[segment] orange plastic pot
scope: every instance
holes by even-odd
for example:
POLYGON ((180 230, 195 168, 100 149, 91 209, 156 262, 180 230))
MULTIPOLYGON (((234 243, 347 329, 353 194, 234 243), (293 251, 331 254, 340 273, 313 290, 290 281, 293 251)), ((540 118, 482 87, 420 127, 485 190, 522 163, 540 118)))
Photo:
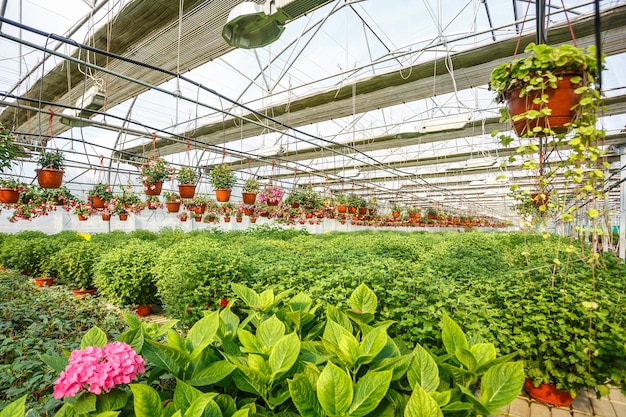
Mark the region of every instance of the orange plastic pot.
POLYGON ((18 202, 19 200, 19 192, 17 189, 11 188, 0 188, 0 203, 10 204, 14 204, 18 202))
POLYGON ((138 317, 141 317, 149 315, 151 312, 151 305, 140 305, 136 307, 135 312, 138 317))
POLYGON ((163 183, 162 181, 158 181, 152 184, 145 184, 144 186, 145 190, 145 194, 151 196, 158 196, 161 194, 163 183))
POLYGON ((179 193, 181 198, 192 198, 195 196, 195 192, 196 186, 195 184, 180 184, 178 185, 179 193))
POLYGON ((256 193, 242 192, 242 199, 244 204, 251 205, 255 203, 256 199, 256 193))
POLYGON ((560 390, 553 384, 543 383, 536 387, 535 387, 530 379, 527 377, 524 383, 524 387, 530 396, 532 398, 542 403, 562 407, 567 407, 573 402, 573 398, 569 392, 560 390))
POLYGON ((40 187, 48 189, 55 189, 60 187, 62 183, 64 171, 50 168, 44 168, 37 171, 37 177, 40 187))
POLYGON ((228 189, 218 189, 214 191, 216 195, 216 200, 219 202, 228 202, 230 199, 231 194, 232 190, 228 189))

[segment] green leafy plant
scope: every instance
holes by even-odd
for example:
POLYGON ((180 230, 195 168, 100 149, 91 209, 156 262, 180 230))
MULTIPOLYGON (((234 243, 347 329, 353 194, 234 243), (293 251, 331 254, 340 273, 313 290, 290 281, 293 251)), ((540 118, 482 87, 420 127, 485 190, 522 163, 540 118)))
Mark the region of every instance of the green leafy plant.
POLYGON ((5 171, 5 169, 10 168, 17 162, 17 157, 19 153, 19 147, 15 144, 11 135, 10 131, 6 128, 0 123, 0 173, 5 171))
POLYGON ((37 164, 42 168, 48 168, 60 170, 64 170, 64 157, 62 153, 57 150, 53 152, 44 152, 39 156, 37 164))
POLYGON ((122 307, 127 306, 145 305, 153 303, 156 299, 156 288, 151 270, 160 252, 160 247, 155 243, 148 241, 135 239, 128 241, 125 245, 111 249, 102 255, 97 263, 93 266, 94 283, 101 295, 114 305, 122 307))
POLYGON ((176 177, 179 184, 194 184, 198 181, 198 176, 197 171, 190 167, 183 167, 177 172, 176 177))
POLYGON ((233 171, 231 166, 224 164, 220 164, 215 166, 214 166, 210 172, 210 181, 214 189, 225 189, 229 190, 233 188, 237 181, 237 177, 233 171))
POLYGON ((164 200, 167 202, 180 202, 180 196, 178 193, 171 191, 167 191, 163 193, 164 197, 164 200))
POLYGON ((106 183, 98 183, 91 188, 88 192, 88 196, 95 196, 99 197, 106 202, 110 201, 113 196, 110 185, 106 183))
POLYGON ((361 196, 357 194, 349 194, 347 197, 346 204, 351 207, 366 207, 367 203, 365 199, 361 196))
POLYGON ((55 262, 58 278, 72 289, 78 289, 82 290, 89 289, 94 287, 93 278, 93 267, 98 260, 100 256, 106 248, 106 246, 96 242, 83 241, 70 243, 54 255, 55 262))
POLYGON ((258 193, 260 188, 259 182, 255 179, 253 178, 249 178, 244 182, 243 191, 243 192, 252 193, 258 193))

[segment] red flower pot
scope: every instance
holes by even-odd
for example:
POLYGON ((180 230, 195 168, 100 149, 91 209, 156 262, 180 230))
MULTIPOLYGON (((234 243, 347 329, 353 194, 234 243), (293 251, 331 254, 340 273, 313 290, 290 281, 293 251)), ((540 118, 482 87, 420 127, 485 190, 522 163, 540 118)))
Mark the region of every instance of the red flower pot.
POLYGON ((165 205, 168 213, 177 213, 180 209, 180 202, 166 202, 165 205))
POLYGON ((236 217, 236 221, 237 223, 241 223, 243 219, 240 217, 236 217))
POLYGON ((252 224, 256 223, 256 220, 258 220, 254 217, 250 217, 250 223, 254 223, 252 224))
POLYGON ((163 182, 162 181, 158 181, 152 184, 144 184, 144 190, 146 195, 153 196, 158 196, 161 194, 163 182))
POLYGON ((224 216, 226 217, 223 218, 225 223, 226 223, 230 222, 231 218, 229 217, 224 216))
POLYGON ((63 178, 63 171, 61 170, 49 168, 44 168, 37 171, 37 177, 40 187, 48 189, 53 189, 58 188, 61 186, 63 178))
POLYGON ((73 292, 74 296, 79 297, 87 294, 92 295, 94 295, 96 290, 97 289, 93 288, 91 289, 82 290, 74 289, 73 292))
POLYGON ((104 208, 105 201, 100 197, 95 195, 90 197, 92 205, 93 208, 98 209, 104 208))
POLYGON ((110 221, 111 217, 111 214, 105 213, 103 213, 102 216, 102 220, 105 221, 110 221))
POLYGON ((256 193, 242 192, 242 196, 243 202, 244 204, 251 205, 255 203, 256 199, 256 193))
POLYGON ((17 189, 9 188, 0 188, 0 203, 10 204, 14 204, 18 202, 19 200, 19 192, 17 189))
POLYGON ((530 396, 534 399, 542 403, 556 406, 567 407, 573 402, 573 399, 569 392, 559 390, 554 384, 542 383, 537 387, 534 386, 531 379, 527 378, 524 383, 524 387, 530 396))
POLYGON ((196 186, 195 184, 180 184, 178 185, 179 193, 181 198, 192 198, 195 196, 195 192, 196 186))
POLYGON ((49 278, 44 278, 38 277, 40 278, 35 278, 35 282, 37 287, 50 286, 54 283, 53 282, 54 278, 48 277, 49 278))
POLYGON ((127 221, 128 217, 128 214, 119 214, 119 220, 122 221, 127 221))
POLYGON ((349 214, 355 214, 357 210, 357 208, 353 206, 348 206, 348 208, 347 209, 349 214))
POLYGON ((215 189, 216 199, 219 202, 228 202, 230 198, 232 190, 228 189, 217 189, 216 191, 215 189))
POLYGON ((141 317, 149 315, 151 312, 151 305, 140 305, 136 307, 135 312, 138 317, 141 317))
POLYGON ((201 215, 199 216, 195 216, 194 218, 196 222, 200 222, 202 221, 202 217, 201 215))
POLYGON ((345 213, 347 209, 346 205, 338 205, 337 207, 337 211, 340 213, 345 213))
POLYGON ((551 109, 551 115, 534 120, 521 119, 513 123, 516 132, 518 136, 522 136, 526 134, 530 137, 542 136, 541 132, 537 135, 531 133, 535 127, 543 128, 548 127, 558 134, 567 132, 569 129, 566 124, 571 122, 576 113, 570 109, 580 102, 581 96, 574 91, 584 83, 571 83, 571 78, 581 74, 556 74, 563 77, 556 82, 557 88, 552 90, 549 86, 542 91, 534 91, 521 98, 519 97, 520 89, 513 90, 507 98, 507 108, 511 118, 529 110, 533 110, 540 111, 543 106, 551 109), (539 98, 546 93, 548 102, 539 104, 532 103, 535 98, 539 98))
POLYGON ((79 214, 78 216, 78 220, 81 221, 86 221, 88 218, 88 216, 82 215, 79 214))

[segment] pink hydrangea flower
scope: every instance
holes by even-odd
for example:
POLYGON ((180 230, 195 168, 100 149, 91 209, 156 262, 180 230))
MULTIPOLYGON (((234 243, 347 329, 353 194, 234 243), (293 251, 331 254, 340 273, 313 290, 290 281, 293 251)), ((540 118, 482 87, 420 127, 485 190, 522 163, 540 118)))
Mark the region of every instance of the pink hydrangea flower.
POLYGON ((117 385, 129 383, 136 378, 137 374, 145 372, 145 364, 143 358, 135 353, 128 344, 120 342, 114 342, 106 345, 102 348, 91 346, 81 350, 76 350, 71 353, 67 366, 54 383, 54 397, 59 399, 65 396, 72 397, 84 388, 97 395, 108 391, 117 385))

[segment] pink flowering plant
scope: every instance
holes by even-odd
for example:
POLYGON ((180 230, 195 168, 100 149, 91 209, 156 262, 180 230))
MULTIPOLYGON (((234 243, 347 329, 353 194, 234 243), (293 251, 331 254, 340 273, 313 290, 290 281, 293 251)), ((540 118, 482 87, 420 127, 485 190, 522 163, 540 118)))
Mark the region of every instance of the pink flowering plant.
POLYGON ((162 182, 166 180, 171 180, 175 173, 175 169, 169 166, 165 159, 155 157, 148 159, 148 161, 141 166, 141 181, 144 186, 144 190, 153 189, 156 182, 162 182))
POLYGON ((264 190, 257 195, 257 199, 260 204, 277 205, 281 201, 284 194, 284 190, 280 187, 274 186, 269 184, 264 190))

